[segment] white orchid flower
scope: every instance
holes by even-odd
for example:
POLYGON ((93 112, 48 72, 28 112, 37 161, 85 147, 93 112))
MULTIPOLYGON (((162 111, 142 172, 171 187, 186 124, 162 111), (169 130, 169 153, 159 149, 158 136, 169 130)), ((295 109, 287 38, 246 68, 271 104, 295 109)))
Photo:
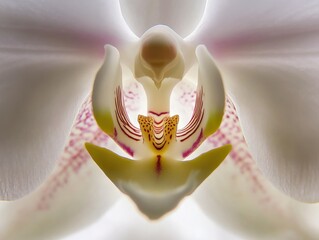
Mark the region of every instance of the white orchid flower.
MULTIPOLYGON (((12 200, 26 196, 15 202, 3 202, 1 208, 3 219, 0 226, 0 239, 56 239, 80 229, 110 209, 103 220, 107 229, 95 238, 126 239, 133 234, 141 238, 211 239, 214 227, 208 216, 236 233, 240 232, 251 238, 288 239, 316 239, 319 234, 312 217, 316 218, 316 205, 308 205, 291 199, 271 186, 255 167, 255 161, 265 176, 277 187, 297 200, 317 202, 317 144, 319 135, 316 128, 316 63, 318 12, 318 5, 314 0, 303 3, 296 1, 265 2, 243 1, 236 2, 224 1, 112 1, 54 3, 49 1, 39 2, 25 1, 0 2, 1 96, 3 100, 0 106, 4 116, 1 121, 1 144, 0 193, 3 200, 12 200), (203 181, 197 191, 174 212, 157 222, 150 222, 138 214, 127 217, 126 213, 135 208, 132 203, 123 200, 113 203, 124 196, 98 169, 84 148, 85 141, 89 152, 116 186, 131 197, 140 210, 150 218, 157 218, 171 210, 203 181), (180 161, 194 151, 202 141, 217 130, 215 134, 201 145, 202 154, 189 161, 180 161), (98 128, 110 136, 137 161, 113 153, 116 144, 98 128), (99 127, 95 123, 88 100, 80 107, 91 92, 94 78, 93 99, 93 111, 99 127), (142 84, 145 91, 148 105, 146 115, 139 103, 143 95, 142 84), (126 165, 140 163, 134 172, 122 172, 126 165), (218 130, 223 115, 225 98, 222 80, 228 97, 222 125, 218 130), (178 117, 170 118, 175 110, 185 127, 178 127, 178 117), (215 169, 231 149, 228 144, 233 145, 233 150, 219 168, 215 169), (197 98, 194 97, 195 85, 187 79, 197 81, 197 98), (131 123, 133 117, 138 115, 140 125, 131 123), (193 118, 185 116, 195 107, 193 118), (154 127, 161 130, 148 136, 154 127), (132 130, 139 139, 132 140, 132 130), (58 158, 58 166, 50 173, 58 158), (158 187, 156 178, 163 179, 158 187), (163 51, 154 55, 155 48, 163 51), (175 178, 174 171, 182 171, 175 178), (155 122, 166 123, 157 127, 155 122), (65 144, 64 153, 59 157, 65 144), (115 224, 116 215, 120 220, 115 224), (214 174, 204 180, 214 170, 214 174), (120 229, 128 229, 124 234, 120 229), (106 51, 104 62, 104 44, 106 51)), ((235 237, 218 229, 225 239, 235 237)), ((78 234, 92 234, 91 229, 78 234)))

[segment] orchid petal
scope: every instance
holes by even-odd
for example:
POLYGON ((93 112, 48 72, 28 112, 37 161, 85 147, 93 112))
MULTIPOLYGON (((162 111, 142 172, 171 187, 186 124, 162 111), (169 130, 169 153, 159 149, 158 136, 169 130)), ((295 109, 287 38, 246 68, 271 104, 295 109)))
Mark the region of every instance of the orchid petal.
POLYGON ((173 29, 177 33, 181 36, 184 37, 190 34, 196 27, 200 21, 206 6, 206 0, 158 0, 145 1, 141 0, 120 0, 121 9, 124 17, 127 23, 135 34, 142 36, 145 31, 156 25, 166 25, 173 29))
POLYGON ((119 3, 115 1, 109 1, 105 4, 101 0, 100 5, 92 6, 84 1, 69 2, 61 5, 47 1, 19 1, 19 3, 10 1, 1 1, 0 6, 0 49, 1 53, 0 62, 0 71, 1 83, 0 90, 1 98, 0 109, 3 116, 0 121, 1 136, 0 141, 1 162, 0 173, 0 199, 12 200, 23 196, 31 191, 40 184, 53 168, 54 163, 62 150, 78 108, 88 94, 93 76, 97 70, 101 56, 102 43, 113 42, 119 44, 125 34, 128 40, 133 34, 129 34, 129 30, 120 14, 119 3), (90 27, 101 18, 106 20, 107 24, 97 25, 95 29, 90 27), (102 36, 95 34, 103 28, 102 36), (123 26, 122 30, 117 31, 113 28, 123 26))
POLYGON ((202 20, 194 32, 186 39, 197 42, 198 44, 202 43, 206 45, 214 56, 216 58, 228 53, 232 54, 235 49, 240 50, 243 46, 250 47, 256 43, 273 41, 294 38, 304 34, 315 33, 318 31, 319 13, 318 1, 312 0, 302 4, 297 0, 282 0, 279 2, 274 0, 259 2, 246 0, 242 0, 234 2, 230 0, 208 0, 207 5, 202 20))
MULTIPOLYGON (((227 108, 223 122, 217 133, 210 137, 205 145, 201 150, 210 149, 221 144, 231 143, 233 147, 233 151, 229 156, 220 166, 202 185, 194 194, 194 198, 198 201, 199 205, 209 217, 221 224, 228 229, 241 235, 247 239, 276 239, 280 240, 287 239, 315 239, 318 233, 315 229, 309 230, 309 224, 303 222, 310 213, 303 212, 308 208, 313 210, 314 205, 309 205, 295 201, 274 188, 260 172, 250 154, 242 134, 236 111, 232 103, 228 100, 227 108)), ((313 226, 316 226, 315 220, 313 226)))
POLYGON ((97 167, 91 160, 84 147, 84 141, 91 141, 109 148, 115 148, 111 141, 96 125, 91 112, 91 101, 86 101, 77 117, 64 152, 51 176, 35 191, 23 198, 13 202, 0 202, 0 213, 2 217, 0 221, 0 239, 12 240, 17 239, 30 239, 34 240, 53 239, 59 239, 63 236, 79 230, 93 222, 108 210, 119 196, 113 184, 105 178, 103 174, 98 171, 97 167))
POLYGON ((261 4, 256 2, 249 2, 249 8, 245 6, 244 1, 234 3, 230 1, 212 2, 207 5, 207 11, 202 24, 197 30, 198 35, 192 36, 201 42, 206 44, 214 55, 221 70, 226 88, 236 105, 248 146, 254 158, 264 174, 279 188, 291 196, 299 200, 312 202, 319 201, 318 179, 319 159, 319 131, 316 126, 319 116, 316 107, 319 103, 317 97, 319 86, 317 82, 318 71, 316 62, 318 61, 318 42, 319 6, 316 1, 308 1, 305 5, 297 1, 280 1, 283 7, 279 7, 277 1, 268 1, 261 4), (204 36, 211 29, 212 34, 204 36))
POLYGON ((0 193, 2 199, 10 200, 18 198, 30 192, 42 182, 52 169, 63 148, 78 109, 88 92, 92 78, 97 67, 96 60, 78 55, 58 54, 43 52, 25 54, 18 51, 14 53, 6 53, 2 55, 0 72, 1 80, 0 94, 1 98, 0 108, 3 116, 0 121, 1 134, 0 139, 1 164, 0 171, 1 186, 0 193))
POLYGON ((254 158, 265 175, 277 186, 288 194, 299 200, 314 202, 319 200, 318 182, 319 152, 317 146, 319 142, 319 131, 316 126, 319 116, 313 107, 319 104, 316 96, 319 90, 319 86, 316 81, 317 71, 313 59, 304 60, 291 57, 255 57, 241 58, 240 62, 235 62, 224 65, 226 69, 224 71, 225 81, 239 109, 239 115, 247 143, 254 158))
MULTIPOLYGON (((40 1, 28 0, 21 0, 15 1, 5 0, 0 2, 0 13, 1 29, 15 29, 18 31, 31 31, 46 34, 51 33, 51 37, 59 41, 70 42, 74 45, 82 42, 90 44, 86 47, 97 48, 98 51, 104 50, 100 47, 107 43, 117 45, 121 42, 136 39, 135 35, 129 29, 122 16, 118 0, 110 0, 106 1, 100 0, 94 1, 94 3, 83 0, 75 1, 57 1, 53 2, 49 0, 40 1)), ((31 43, 33 48, 39 48, 31 43)))

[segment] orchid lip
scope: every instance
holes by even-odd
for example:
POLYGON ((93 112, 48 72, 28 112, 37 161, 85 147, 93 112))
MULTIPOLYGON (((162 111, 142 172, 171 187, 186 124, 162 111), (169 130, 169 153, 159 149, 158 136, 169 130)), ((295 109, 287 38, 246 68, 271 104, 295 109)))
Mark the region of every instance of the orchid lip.
POLYGON ((192 160, 188 161, 180 161, 159 156, 147 159, 136 161, 120 156, 107 149, 87 143, 86 148, 94 160, 104 172, 109 179, 124 193, 129 195, 143 213, 151 219, 157 219, 176 207, 181 200, 186 196, 191 194, 219 165, 231 150, 231 145, 226 145, 221 147, 207 152, 192 160))
MULTIPOLYGON (((194 152, 207 137, 218 129, 224 112, 225 96, 222 80, 213 60, 204 46, 198 46, 195 51, 196 59, 190 61, 184 57, 186 44, 183 40, 170 33, 166 28, 159 27, 147 32, 146 36, 140 40, 140 50, 135 59, 135 67, 131 70, 136 79, 143 87, 147 97, 147 116, 139 115, 138 119, 139 127, 132 124, 126 110, 123 98, 123 90, 121 56, 117 49, 111 46, 106 46, 105 60, 95 79, 92 98, 94 116, 101 129, 111 137, 136 161, 118 155, 109 150, 87 143, 86 147, 91 156, 112 182, 124 193, 129 195, 143 213, 151 219, 156 219, 175 208, 182 199, 193 192, 218 166, 231 150, 231 146, 227 145, 214 149, 189 161, 181 161, 194 152), (178 126, 180 115, 170 116, 170 97, 171 93, 178 83, 185 80, 187 62, 196 62, 197 73, 197 96, 193 116, 185 127, 180 128, 178 126)), ((192 51, 195 47, 189 46, 187 51, 192 51)))

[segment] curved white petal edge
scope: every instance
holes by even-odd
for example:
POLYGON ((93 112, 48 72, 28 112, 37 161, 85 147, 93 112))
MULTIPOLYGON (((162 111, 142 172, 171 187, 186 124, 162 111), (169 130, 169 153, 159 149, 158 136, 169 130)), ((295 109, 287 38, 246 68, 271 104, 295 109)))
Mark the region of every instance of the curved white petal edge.
POLYGON ((51 172, 64 147, 72 125, 78 110, 88 93, 90 82, 98 65, 96 60, 81 56, 53 55, 49 56, 39 53, 26 55, 18 54, 4 54, 2 61, 0 94, 2 99, 0 106, 3 117, 0 121, 0 129, 2 133, 0 137, 1 144, 0 149, 1 156, 0 169, 0 195, 3 200, 11 200, 19 198, 34 190, 51 172))
POLYGON ((0 199, 7 200, 13 200, 21 197, 29 193, 42 183, 51 172, 62 151, 75 117, 80 107, 88 93, 102 57, 103 47, 105 43, 119 44, 124 41, 135 41, 136 37, 127 26, 120 12, 119 2, 114 0, 106 1, 97 1, 93 4, 83 1, 69 1, 61 5, 47 1, 36 2, 31 0, 14 2, 5 0, 0 2, 0 92, 1 96, 0 107, 1 114, 0 125, 0 199))
POLYGON ((229 230, 241 236, 245 239, 275 239, 280 240, 303 239, 312 240, 318 237, 319 231, 317 218, 319 217, 318 204, 309 204, 300 202, 295 200, 276 189, 263 175, 258 168, 248 149, 243 135, 240 126, 234 105, 228 99, 224 118, 219 131, 209 138, 198 150, 205 151, 222 143, 231 143, 234 149, 220 166, 202 185, 194 194, 193 196, 205 213, 208 216, 229 230))
MULTIPOLYGON (((45 35, 49 35, 56 43, 69 44, 76 46, 80 43, 86 43, 88 48, 100 48, 107 43, 116 45, 122 42, 132 41, 136 40, 136 36, 130 29, 126 23, 121 13, 120 5, 118 0, 96 0, 94 3, 83 0, 73 0, 66 2, 53 3, 51 0, 37 1, 30 0, 13 2, 9 0, 3 0, 0 4, 0 19, 2 24, 1 31, 7 29, 16 30, 19 32, 24 31, 35 34, 32 40, 38 41, 37 34, 45 35)), ((23 40, 25 39, 15 39, 8 36, 0 36, 14 41, 14 42, 23 40)), ((32 44, 31 47, 36 49, 40 46, 32 44)), ((21 44, 19 47, 26 46, 21 44)), ((50 38, 46 41, 50 42, 50 38)))
POLYGON ((243 130, 249 148, 260 169, 279 189, 298 200, 309 202, 319 202, 319 189, 317 184, 319 175, 319 153, 318 149, 319 139, 319 132, 317 124, 319 118, 318 105, 318 95, 319 85, 317 79, 319 70, 317 66, 319 45, 318 41, 319 7, 317 1, 309 1, 305 4, 295 1, 268 1, 261 4, 250 2, 249 8, 244 1, 239 1, 234 4, 230 1, 208 1, 204 17, 200 25, 189 39, 206 45, 213 55, 222 73, 226 90, 236 105, 243 130))
POLYGON ((242 59, 240 63, 225 65, 225 81, 231 92, 235 101, 245 137, 250 150, 258 165, 266 176, 277 186, 288 194, 299 200, 310 202, 315 202, 319 200, 319 191, 317 183, 319 171, 319 152, 317 146, 319 142, 319 132, 316 126, 319 114, 315 109, 318 104, 317 95, 319 88, 316 78, 318 71, 310 62, 306 63, 302 60, 290 58, 286 59, 282 58, 262 59, 258 57, 247 62, 242 59), (250 86, 243 89, 243 85, 250 86))
POLYGON ((192 33, 197 26, 201 19, 206 6, 206 0, 152 0, 148 1, 140 0, 120 0, 121 10, 124 18, 129 26, 136 35, 140 37, 150 28, 157 25, 165 25, 171 28, 183 38, 192 33))

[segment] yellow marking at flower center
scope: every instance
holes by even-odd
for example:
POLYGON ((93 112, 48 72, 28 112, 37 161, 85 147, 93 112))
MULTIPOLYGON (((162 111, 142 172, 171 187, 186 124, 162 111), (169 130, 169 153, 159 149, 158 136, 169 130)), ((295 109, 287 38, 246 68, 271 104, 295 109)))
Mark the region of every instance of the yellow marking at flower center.
POLYGON ((167 116, 163 118, 159 121, 155 121, 154 117, 150 116, 145 116, 139 115, 138 120, 144 141, 149 144, 156 154, 164 153, 169 145, 172 141, 176 141, 176 135, 177 127, 179 120, 178 114, 172 117, 167 117, 167 116))

